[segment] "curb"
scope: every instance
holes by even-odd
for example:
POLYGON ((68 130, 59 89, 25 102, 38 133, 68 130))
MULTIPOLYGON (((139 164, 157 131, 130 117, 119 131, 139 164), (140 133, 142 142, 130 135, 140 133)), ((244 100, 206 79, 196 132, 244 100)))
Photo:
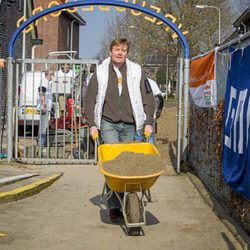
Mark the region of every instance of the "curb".
POLYGON ((0 204, 2 204, 8 202, 15 201, 34 195, 38 193, 44 189, 49 186, 55 181, 63 175, 63 173, 57 173, 59 174, 54 174, 50 176, 30 184, 25 186, 21 187, 5 192, 0 192, 0 204))
POLYGON ((23 180, 27 179, 37 176, 41 175, 39 173, 35 173, 33 174, 26 174, 18 175, 2 178, 0 180, 0 186, 7 185, 5 184, 10 184, 23 180))
POLYGON ((190 180, 193 184, 205 202, 213 211, 217 216, 223 223, 234 236, 239 243, 240 243, 244 250, 249 250, 250 242, 249 237, 247 234, 237 223, 230 215, 228 215, 224 207, 214 198, 212 194, 208 192, 208 191, 200 179, 196 176, 189 172, 186 173, 190 180))

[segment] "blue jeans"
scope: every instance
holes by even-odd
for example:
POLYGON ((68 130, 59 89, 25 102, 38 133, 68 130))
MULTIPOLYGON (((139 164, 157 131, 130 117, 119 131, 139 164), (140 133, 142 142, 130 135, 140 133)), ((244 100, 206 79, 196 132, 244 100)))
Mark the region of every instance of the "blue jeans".
MULTIPOLYGON (((143 135, 143 129, 139 129, 141 130, 136 130, 134 140, 137 142, 142 142, 143 138, 142 133, 143 135)), ((150 137, 149 137, 147 142, 153 144, 155 144, 155 121, 153 124, 153 131, 150 135, 150 137)))
POLYGON ((100 132, 101 133, 101 137, 103 141, 105 144, 109 144, 123 142, 130 142, 134 141, 135 128, 134 124, 130 124, 122 122, 119 122, 115 123, 109 122, 103 119, 102 118, 100 132))
MULTIPOLYGON (((128 124, 123 122, 113 123, 107 121, 103 119, 102 118, 100 131, 101 137, 102 139, 105 144, 109 144, 123 142, 130 142, 134 141, 135 130, 135 126, 132 124, 128 124)), ((110 209, 114 209, 121 208, 120 202, 114 192, 111 197, 107 202, 107 207, 110 209)), ((110 190, 109 188, 106 184, 106 188, 107 194, 110 190)), ((123 195, 122 193, 119 194, 123 195)))
POLYGON ((48 146, 47 145, 47 131, 49 124, 49 112, 44 113, 46 114, 41 114, 40 119, 39 129, 38 134, 38 145, 44 147, 48 146))

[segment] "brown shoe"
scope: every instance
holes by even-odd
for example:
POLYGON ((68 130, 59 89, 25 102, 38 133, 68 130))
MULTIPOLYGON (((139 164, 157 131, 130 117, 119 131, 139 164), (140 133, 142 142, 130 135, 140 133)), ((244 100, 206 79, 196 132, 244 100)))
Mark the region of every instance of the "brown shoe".
POLYGON ((110 209, 109 212, 110 217, 111 221, 113 221, 123 217, 123 215, 120 210, 121 209, 110 209))

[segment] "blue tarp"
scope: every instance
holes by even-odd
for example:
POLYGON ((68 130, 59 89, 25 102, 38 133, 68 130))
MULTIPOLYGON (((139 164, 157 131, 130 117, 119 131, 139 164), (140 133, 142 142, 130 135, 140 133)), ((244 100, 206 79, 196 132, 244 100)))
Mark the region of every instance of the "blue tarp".
POLYGON ((250 85, 250 46, 241 49, 231 50, 231 63, 228 74, 225 98, 223 147, 222 165, 223 167, 223 175, 226 182, 232 189, 241 194, 249 200, 250 200, 250 128, 250 101, 249 97, 250 85))

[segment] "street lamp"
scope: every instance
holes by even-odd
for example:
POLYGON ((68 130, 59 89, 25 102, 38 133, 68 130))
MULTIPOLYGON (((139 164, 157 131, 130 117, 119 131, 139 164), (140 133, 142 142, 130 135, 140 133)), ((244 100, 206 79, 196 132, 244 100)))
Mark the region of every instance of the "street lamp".
POLYGON ((205 8, 212 8, 217 10, 219 14, 219 23, 218 36, 218 40, 219 44, 218 45, 222 44, 221 43, 220 35, 221 29, 221 12, 219 8, 215 6, 201 5, 195 5, 196 8, 204 9, 205 8))
POLYGON ((169 67, 169 60, 168 53, 169 51, 167 46, 166 59, 166 94, 165 98, 167 102, 168 96, 168 87, 169 81, 168 83, 169 75, 169 70, 168 65, 169 67))

